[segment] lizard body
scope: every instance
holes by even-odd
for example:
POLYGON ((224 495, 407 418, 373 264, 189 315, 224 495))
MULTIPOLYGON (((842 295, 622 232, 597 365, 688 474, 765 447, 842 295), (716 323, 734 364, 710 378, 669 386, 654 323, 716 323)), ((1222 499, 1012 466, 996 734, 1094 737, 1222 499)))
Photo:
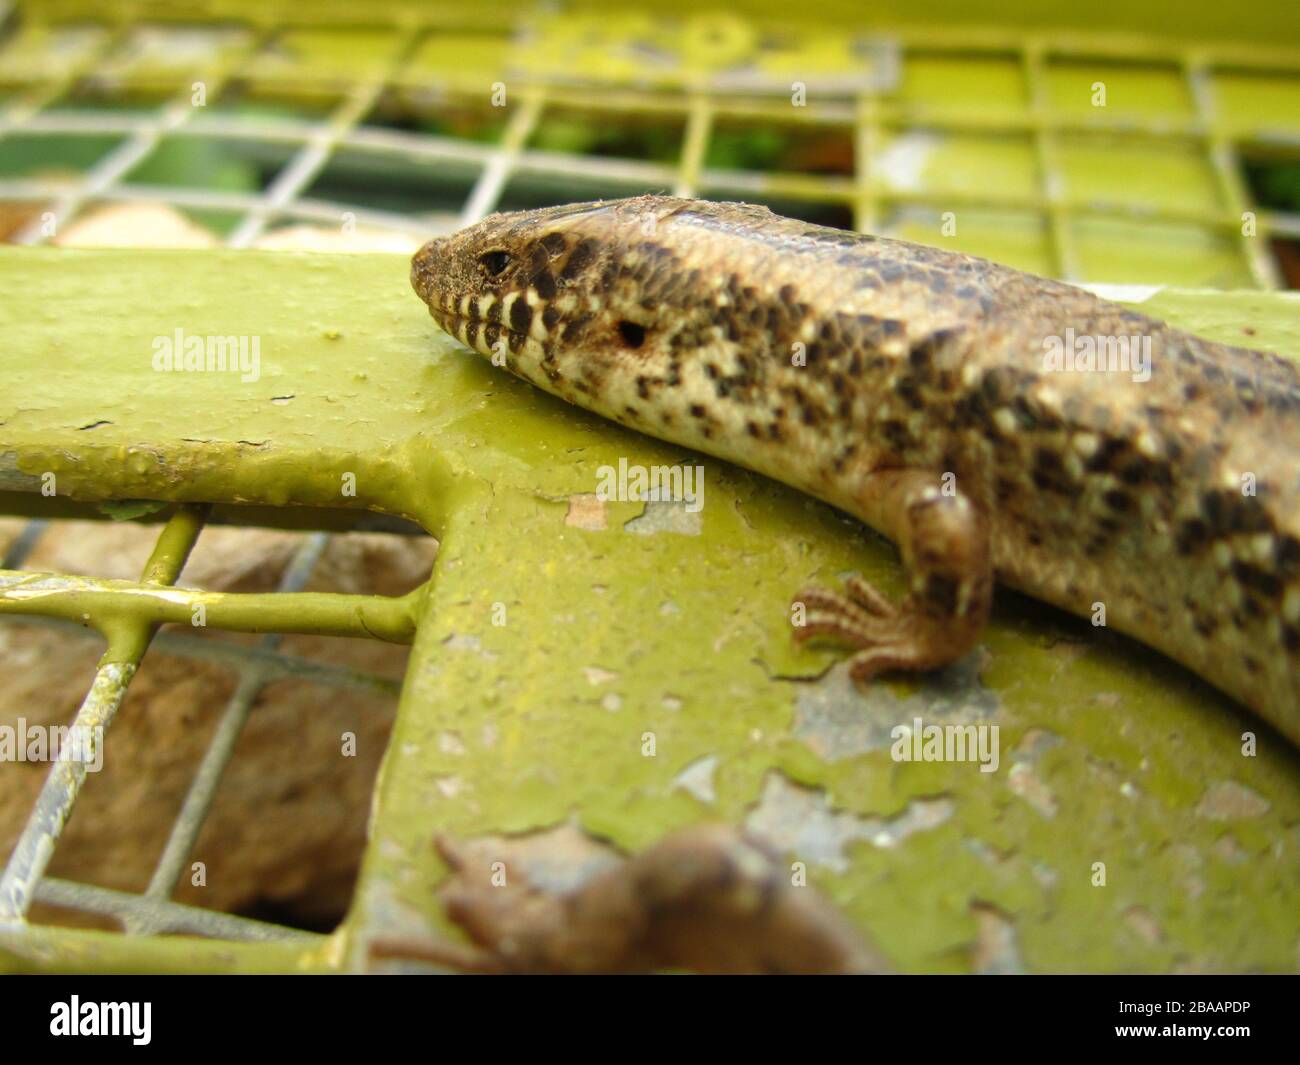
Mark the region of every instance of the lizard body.
POLYGON ((846 595, 806 590, 807 623, 796 636, 831 636, 857 646, 852 675, 861 681, 884 669, 929 669, 957 659, 974 645, 988 613, 994 579, 1083 617, 1104 603, 1107 623, 1176 659, 1300 740, 1300 372, 1280 356, 1209 342, 1068 285, 945 250, 804 224, 753 206, 648 196, 489 217, 458 234, 429 242, 412 260, 412 284, 440 326, 482 354, 499 357, 511 372, 562 398, 638 430, 757 470, 837 506, 897 541, 909 571, 909 595, 896 605, 861 581, 849 581, 846 595), (1148 376, 1130 364, 1108 371, 1051 364, 1047 355, 1081 339, 1111 353, 1118 337, 1149 345, 1148 376))

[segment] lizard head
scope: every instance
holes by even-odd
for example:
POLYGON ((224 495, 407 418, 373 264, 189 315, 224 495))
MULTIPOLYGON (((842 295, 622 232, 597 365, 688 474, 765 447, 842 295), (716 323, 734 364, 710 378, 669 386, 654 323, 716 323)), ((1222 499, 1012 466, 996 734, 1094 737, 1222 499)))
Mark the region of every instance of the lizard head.
POLYGON ((679 212, 709 208, 695 201, 656 195, 492 215, 460 232, 428 242, 412 258, 411 283, 440 327, 498 365, 556 395, 623 421, 639 378, 662 378, 683 342, 671 343, 705 308, 692 308, 691 285, 666 221, 679 212))

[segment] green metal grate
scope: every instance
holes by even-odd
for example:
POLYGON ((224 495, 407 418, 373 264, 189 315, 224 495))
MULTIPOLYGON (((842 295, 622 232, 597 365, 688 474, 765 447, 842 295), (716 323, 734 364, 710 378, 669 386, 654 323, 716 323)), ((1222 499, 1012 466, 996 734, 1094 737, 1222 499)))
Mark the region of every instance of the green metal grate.
MULTIPOLYGON (((645 48, 646 25, 576 17, 537 20, 530 31, 481 29, 469 13, 404 9, 390 26, 376 10, 370 28, 294 25, 269 16, 208 27, 144 21, 143 13, 108 22, 91 5, 25 6, 0 43, 0 200, 38 204, 56 225, 37 215, 15 236, 18 243, 43 244, 94 205, 163 201, 203 221, 220 217, 226 244, 242 248, 284 223, 359 224, 419 239, 467 224, 495 209, 656 190, 766 202, 787 213, 984 254, 1041 273, 1088 283, 1274 288, 1282 284, 1268 241, 1300 238, 1300 217, 1253 201, 1242 171, 1244 158, 1290 158, 1300 151, 1300 51, 1231 45, 1168 45, 1152 39, 911 28, 882 33, 784 27, 758 32, 741 19, 678 22, 645 48), (258 187, 228 187, 200 176, 163 182, 161 160, 199 145, 246 160, 258 187), (67 141, 85 152, 53 177, 5 146, 67 141), (598 30, 602 46, 566 65, 536 61, 598 30), (685 47, 693 35, 721 32, 740 42, 724 59, 685 47), (741 149, 755 127, 778 132, 767 149, 741 149), (600 141, 564 141, 574 126, 601 129, 600 141), (794 82, 808 83, 806 107, 790 103, 794 82), (506 106, 490 106, 497 83, 506 86, 506 106), (202 83, 208 105, 193 106, 195 83, 202 83), (1098 82, 1105 86, 1106 106, 1092 106, 1098 82)), ((230 601, 229 628, 273 633, 241 661, 245 679, 228 707, 145 895, 133 896, 41 876, 81 783, 61 770, 52 775, 0 883, 0 918, 18 926, 33 898, 114 916, 132 933, 184 932, 227 940, 284 940, 293 949, 264 963, 337 967, 342 958, 325 939, 176 904, 168 899, 257 690, 277 670, 274 632, 294 630, 294 598, 324 541, 308 536, 277 601, 230 601)), ((161 605, 204 521, 203 507, 185 507, 170 520, 146 575, 130 587, 53 577, 42 605, 15 606, 31 574, 0 572, 0 609, 54 614, 85 602, 109 611, 117 597, 144 597, 157 608, 134 615, 82 707, 81 717, 109 723, 157 623, 185 617, 185 597, 161 605)), ((420 592, 405 602, 348 597, 319 631, 412 639, 420 592)), ((37 523, 4 563, 11 572, 40 530, 37 523)), ((385 907, 369 897, 363 907, 370 918, 385 907)))
MULTIPOLYGON (((530 33, 459 27, 445 14, 424 25, 407 17, 393 29, 295 28, 266 22, 213 29, 129 21, 110 25, 23 22, 0 51, 0 86, 11 94, 0 110, 0 137, 113 137, 111 147, 70 182, 9 174, 0 179, 0 199, 46 201, 60 226, 91 202, 147 201, 239 215, 229 243, 245 246, 268 227, 291 220, 336 225, 346 211, 360 223, 418 236, 473 220, 499 206, 660 190, 774 202, 783 209, 997 257, 1040 272, 1080 282, 1279 287, 1268 241, 1300 238, 1300 215, 1253 202, 1242 176, 1242 160, 1300 153, 1300 55, 1286 50, 1020 34, 901 30, 887 35, 786 27, 775 50, 742 19, 713 16, 693 35, 690 21, 649 48, 644 18, 623 23, 579 16, 541 20, 530 33), (130 175, 166 142, 183 139, 280 146, 286 160, 257 192, 133 182, 130 175), (397 213, 311 196, 312 182, 342 156, 383 190, 387 168, 404 166, 467 175, 465 195, 449 190, 442 210, 397 213), (748 123, 787 143, 811 136, 832 159, 822 174, 774 156, 762 170, 718 163, 717 143, 748 123), (619 145, 574 143, 568 151, 535 146, 566 113, 582 115, 641 144, 648 119, 661 123, 660 160, 619 156, 619 145), (318 118, 259 119, 219 105, 233 83, 252 98, 316 106, 318 118), (383 107, 403 110, 409 125, 460 112, 474 131, 436 135, 373 124, 383 107), (96 85, 103 100, 121 102, 142 94, 164 102, 130 111, 60 105, 78 85, 96 85), (717 56, 690 43, 705 31, 732 42, 717 56), (194 84, 204 85, 208 106, 193 107, 194 84), (736 71, 748 72, 746 94, 735 91, 736 71), (494 84, 505 88, 501 109, 491 107, 494 84), (802 107, 791 102, 796 84, 806 86, 802 107), (836 77, 821 73, 829 62, 845 67, 836 77), (573 47, 599 28, 596 42, 573 47)), ((35 221, 19 239, 38 242, 48 236, 35 221)))

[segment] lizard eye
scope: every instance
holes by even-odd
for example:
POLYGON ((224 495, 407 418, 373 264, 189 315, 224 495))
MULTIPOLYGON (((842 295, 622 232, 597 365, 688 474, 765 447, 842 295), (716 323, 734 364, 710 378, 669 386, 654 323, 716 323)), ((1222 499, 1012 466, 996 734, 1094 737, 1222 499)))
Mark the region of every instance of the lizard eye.
POLYGON ((486 252, 479 257, 479 263, 490 276, 497 276, 505 270, 510 261, 510 256, 508 252, 499 249, 486 252))

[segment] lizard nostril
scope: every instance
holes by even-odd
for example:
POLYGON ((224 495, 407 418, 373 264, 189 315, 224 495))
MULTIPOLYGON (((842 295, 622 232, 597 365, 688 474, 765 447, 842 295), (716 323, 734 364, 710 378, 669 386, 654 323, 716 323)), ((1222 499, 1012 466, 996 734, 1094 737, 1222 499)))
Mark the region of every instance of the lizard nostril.
POLYGON ((637 323, 626 320, 622 320, 617 324, 620 335, 627 346, 633 348, 639 348, 643 345, 646 335, 645 327, 637 323))

